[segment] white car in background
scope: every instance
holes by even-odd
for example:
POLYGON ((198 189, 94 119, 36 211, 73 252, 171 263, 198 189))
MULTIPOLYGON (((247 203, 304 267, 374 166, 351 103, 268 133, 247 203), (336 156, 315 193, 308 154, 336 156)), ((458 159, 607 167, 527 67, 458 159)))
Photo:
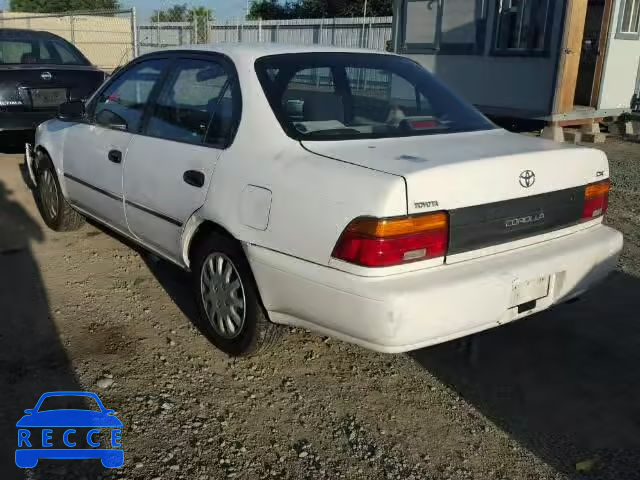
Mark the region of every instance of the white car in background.
POLYGON ((439 343, 517 320, 578 296, 614 269, 622 246, 622 234, 602 224, 609 195, 609 165, 602 151, 569 147, 500 130, 411 60, 400 56, 358 50, 279 46, 198 46, 188 50, 164 50, 138 58, 106 82, 86 104, 70 103, 61 106, 59 118, 42 124, 27 155, 42 216, 53 230, 73 230, 88 216, 191 272, 203 329, 216 346, 231 355, 250 354, 273 342, 280 324, 301 326, 382 352, 403 352, 439 343))

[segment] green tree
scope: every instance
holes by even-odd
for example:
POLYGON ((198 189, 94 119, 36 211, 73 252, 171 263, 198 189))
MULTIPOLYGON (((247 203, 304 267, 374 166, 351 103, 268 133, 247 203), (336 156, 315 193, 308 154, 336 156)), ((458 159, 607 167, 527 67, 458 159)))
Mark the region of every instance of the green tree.
POLYGON ((186 4, 177 4, 165 10, 155 10, 151 17, 151 22, 189 22, 196 25, 196 38, 192 40, 195 43, 206 43, 208 38, 207 31, 207 22, 213 19, 213 11, 207 7, 201 6, 191 8, 186 4))
POLYGON ((169 8, 164 10, 155 10, 150 19, 154 22, 178 22, 187 21, 188 8, 188 4, 176 4, 169 8))
MULTIPOLYGON (((348 17, 357 16, 363 16, 364 0, 334 0, 336 5, 335 9, 339 12, 338 16, 348 17)), ((368 0, 367 5, 367 16, 392 16, 392 0, 368 0)))
POLYGON ((119 0, 10 0, 10 7, 11 11, 43 13, 94 10, 119 9, 120 5, 119 0))
MULTIPOLYGON (((363 15, 364 0, 292 0, 285 2, 277 0, 258 0, 253 2, 247 17, 249 19, 262 19, 266 20, 277 19, 304 18, 343 17, 357 17, 363 15)), ((367 16, 392 16, 392 0, 367 0, 367 16)))
POLYGON ((261 19, 266 20, 290 18, 290 13, 289 6, 280 2, 277 0, 262 0, 253 2, 247 15, 247 19, 254 20, 261 19))
POLYGON ((213 19, 213 11, 207 7, 201 6, 191 8, 186 4, 177 4, 165 10, 155 10, 151 17, 151 22, 183 22, 192 21, 195 19, 201 20, 202 19, 213 19))

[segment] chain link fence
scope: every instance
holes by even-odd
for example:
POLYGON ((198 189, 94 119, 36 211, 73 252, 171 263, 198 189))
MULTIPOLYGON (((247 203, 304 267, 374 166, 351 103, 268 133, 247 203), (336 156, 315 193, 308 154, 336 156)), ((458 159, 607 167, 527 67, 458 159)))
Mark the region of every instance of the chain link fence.
POLYGON ((144 53, 162 48, 172 48, 192 44, 233 42, 231 43, 285 43, 297 45, 319 45, 364 48, 376 50, 384 50, 388 48, 392 35, 392 17, 273 20, 266 21, 256 20, 233 20, 221 22, 211 18, 209 14, 199 16, 189 11, 173 16, 165 14, 149 21, 138 25, 139 50, 144 53))
POLYGON ((392 17, 375 17, 359 18, 294 19, 290 20, 248 21, 235 21, 215 23, 210 24, 209 41, 214 43, 225 42, 264 43, 284 43, 296 45, 318 45, 379 50, 386 50, 392 37, 392 17))
POLYGON ((212 22, 212 12, 207 9, 184 9, 179 6, 168 10, 155 12, 150 18, 140 19, 137 26, 137 35, 140 55, 164 48, 174 48, 187 45, 208 43, 210 26, 212 22))
POLYGON ((215 21, 208 9, 182 9, 159 12, 143 20, 137 18, 135 8, 126 10, 63 13, 59 14, 39 14, 15 12, 0 12, 0 27, 49 31, 71 42, 95 65, 109 72, 142 54, 164 48, 173 48, 194 44, 235 42, 246 43, 285 43, 297 45, 322 45, 344 47, 357 47, 379 50, 387 49, 391 40, 392 30, 392 17, 273 20, 268 21, 248 20, 215 21))
POLYGON ((111 71, 138 56, 135 9, 126 10, 90 12, 80 12, 56 14, 43 14, 12 12, 0 12, 0 28, 9 28, 48 31, 65 39, 76 46, 93 64, 106 71, 111 71))

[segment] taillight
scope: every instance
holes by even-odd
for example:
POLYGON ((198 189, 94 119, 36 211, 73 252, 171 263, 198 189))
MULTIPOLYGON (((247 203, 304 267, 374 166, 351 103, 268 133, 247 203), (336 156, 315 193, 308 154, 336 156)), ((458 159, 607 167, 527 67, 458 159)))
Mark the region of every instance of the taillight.
POLYGON ((335 258, 366 267, 383 267, 397 265, 444 256, 447 252, 449 229, 449 220, 446 212, 437 212, 422 215, 388 218, 359 217, 354 220, 344 230, 331 255, 335 258))
POLYGON ((610 180, 605 180, 600 182, 588 185, 585 190, 585 197, 583 206, 582 221, 586 221, 603 216, 606 212, 608 208, 608 204, 610 187, 610 180))

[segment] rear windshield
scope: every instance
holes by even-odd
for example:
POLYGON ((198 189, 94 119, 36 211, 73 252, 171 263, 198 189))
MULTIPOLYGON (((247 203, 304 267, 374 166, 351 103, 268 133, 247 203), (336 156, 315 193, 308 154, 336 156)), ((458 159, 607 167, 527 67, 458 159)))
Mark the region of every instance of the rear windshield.
POLYGON ((279 55, 260 58, 256 63, 256 70, 265 93, 278 119, 289 136, 299 140, 329 140, 427 135, 493 129, 494 125, 473 107, 462 100, 415 62, 406 58, 388 55, 360 53, 307 53, 279 55))
POLYGON ((40 39, 36 38, 30 39, 0 39, 0 64, 22 65, 35 64, 58 65, 88 65, 87 61, 77 49, 65 41, 56 39, 40 39))

